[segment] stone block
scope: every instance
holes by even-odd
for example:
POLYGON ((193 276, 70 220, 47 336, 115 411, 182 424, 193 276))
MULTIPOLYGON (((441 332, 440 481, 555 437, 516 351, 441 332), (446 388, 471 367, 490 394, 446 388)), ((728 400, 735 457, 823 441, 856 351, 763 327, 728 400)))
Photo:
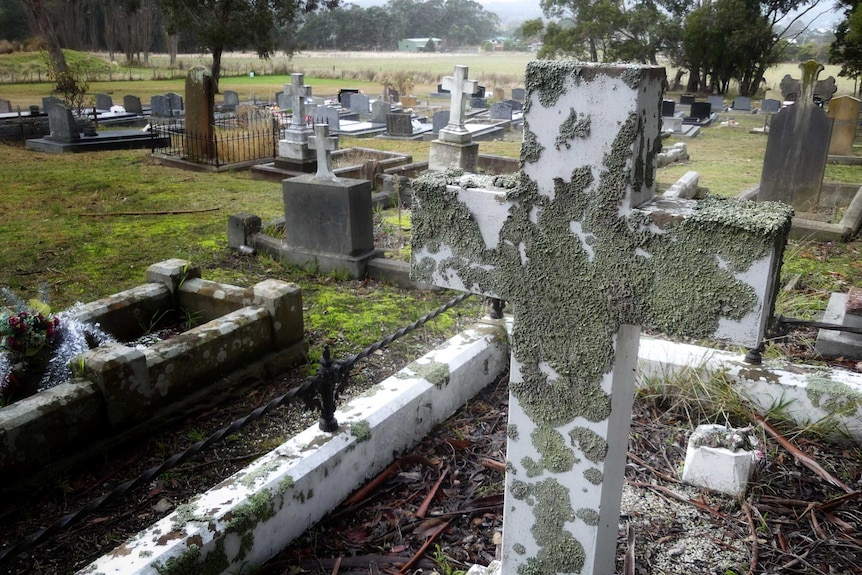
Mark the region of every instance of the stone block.
POLYGON ((277 349, 283 348, 302 340, 304 335, 301 288, 296 284, 274 279, 267 279, 253 286, 254 303, 263 307, 270 314, 272 323, 274 343, 277 349))
POLYGON ((744 495, 755 466, 756 458, 755 452, 746 450, 733 451, 724 447, 712 447, 698 444, 699 439, 709 432, 727 430, 723 426, 709 425, 702 425, 697 427, 688 442, 682 477, 683 481, 692 485, 705 488, 737 497, 744 495))
POLYGON ((466 172, 475 172, 478 160, 478 155, 479 147, 478 143, 472 142, 464 144, 449 142, 441 140, 435 140, 431 142, 429 157, 429 170, 438 171, 444 171, 451 168, 458 168, 462 169, 466 172))
MULTIPOLYGON (((110 343, 89 351, 79 357, 83 359, 83 373, 75 373, 94 383, 100 389, 105 404, 109 424, 113 427, 118 428, 143 419, 150 415, 151 408, 158 400, 150 383, 145 354, 140 350, 114 343, 110 343)), ((76 371, 81 368, 75 367, 76 371)))
POLYGON ((180 259, 174 258, 151 265, 147 270, 146 277, 147 283, 159 283, 164 285, 173 293, 177 290, 180 284, 187 279, 196 278, 201 278, 200 266, 191 265, 188 261, 180 259))
POLYGON ((238 249, 243 246, 251 246, 251 237, 255 234, 260 232, 262 227, 261 217, 251 214, 242 212, 231 216, 228 221, 228 247, 238 249))

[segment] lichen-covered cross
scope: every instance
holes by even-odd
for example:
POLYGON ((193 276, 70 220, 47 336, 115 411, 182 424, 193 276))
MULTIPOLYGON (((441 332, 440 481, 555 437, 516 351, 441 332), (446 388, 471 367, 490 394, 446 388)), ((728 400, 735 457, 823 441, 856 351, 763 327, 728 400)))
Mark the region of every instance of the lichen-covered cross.
POLYGON ((315 179, 326 181, 335 181, 337 178, 332 169, 331 156, 331 152, 338 149, 338 138, 329 136, 329 124, 314 124, 314 135, 308 137, 308 146, 316 150, 317 168, 315 179))
POLYGON ((291 73, 291 85, 285 85, 285 92, 291 99, 292 110, 290 128, 300 128, 305 127, 305 103, 306 99, 311 93, 311 87, 303 84, 304 75, 301 73, 291 73))
POLYGON ((440 130, 438 137, 443 140, 453 140, 460 143, 465 137, 470 137, 470 132, 464 127, 464 117, 465 99, 478 89, 478 81, 467 79, 468 73, 468 66, 456 65, 454 71, 454 76, 443 77, 442 87, 451 93, 449 122, 446 127, 440 130))
POLYGON ((414 182, 413 276, 421 281, 507 299, 514 309, 502 571, 508 575, 567 573, 606 575, 613 573, 640 326, 647 325, 676 334, 729 339, 755 347, 770 313, 781 256, 792 212, 782 204, 719 200, 702 201, 654 198, 654 155, 660 150, 659 119, 664 68, 590 65, 571 62, 537 61, 528 66, 521 173, 513 177, 430 175, 414 182))

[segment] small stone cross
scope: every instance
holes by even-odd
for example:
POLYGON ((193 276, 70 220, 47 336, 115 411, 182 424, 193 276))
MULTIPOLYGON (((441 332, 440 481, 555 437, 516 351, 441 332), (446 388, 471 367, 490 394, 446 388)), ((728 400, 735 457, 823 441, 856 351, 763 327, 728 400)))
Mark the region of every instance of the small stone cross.
POLYGON ((469 136, 469 132, 464 126, 464 117, 465 99, 478 90, 478 82, 474 80, 468 80, 468 66, 455 65, 454 76, 447 76, 442 79, 442 87, 451 92, 450 117, 447 126, 441 130, 438 137, 443 140, 447 140, 445 132, 454 135, 457 141, 463 140, 464 136, 469 136))
POLYGON ((311 87, 303 84, 304 75, 301 73, 291 73, 291 85, 285 85, 285 92, 291 99, 292 110, 290 128, 301 128, 305 127, 305 100, 311 93, 311 87))
POLYGON ((506 299, 514 309, 502 563, 503 575, 570 573, 605 575, 613 574, 641 324, 669 333, 731 340, 756 347, 771 312, 783 248, 793 211, 779 203, 654 198, 655 155, 661 150, 659 125, 664 68, 594 65, 555 61, 534 61, 526 68, 527 97, 520 173, 515 177, 463 176, 456 178, 437 172, 414 181, 412 275, 419 281, 506 299))
POLYGON ((331 161, 331 152, 338 149, 338 138, 329 136, 329 124, 314 124, 314 135, 308 137, 308 146, 316 150, 317 168, 315 179, 319 180, 334 181, 337 177, 333 171, 331 161))

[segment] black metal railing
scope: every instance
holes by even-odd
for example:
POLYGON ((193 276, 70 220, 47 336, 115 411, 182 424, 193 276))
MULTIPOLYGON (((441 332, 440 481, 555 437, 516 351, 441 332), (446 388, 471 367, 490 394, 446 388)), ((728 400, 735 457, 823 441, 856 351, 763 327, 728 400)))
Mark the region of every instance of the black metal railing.
POLYGON ((278 121, 269 114, 246 114, 217 120, 208 133, 195 132, 187 129, 185 122, 181 119, 170 120, 152 125, 153 141, 152 152, 183 159, 192 162, 220 167, 226 165, 275 158, 278 151, 278 141, 283 138, 283 130, 278 121))

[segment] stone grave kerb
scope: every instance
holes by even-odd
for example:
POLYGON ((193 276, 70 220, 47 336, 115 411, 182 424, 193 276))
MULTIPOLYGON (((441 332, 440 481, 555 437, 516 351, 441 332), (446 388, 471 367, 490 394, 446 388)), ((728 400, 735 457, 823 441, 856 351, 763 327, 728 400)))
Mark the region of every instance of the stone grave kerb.
POLYGON ((309 148, 314 149, 316 153, 317 163, 317 170, 315 176, 315 180, 326 181, 333 181, 337 180, 337 176, 333 172, 331 156, 331 152, 338 149, 338 138, 334 136, 329 136, 329 128, 328 124, 314 124, 314 136, 309 136, 308 141, 309 148))
POLYGON ((640 327, 647 324, 669 333, 729 339, 748 346, 757 346, 771 310, 784 243, 793 211, 781 203, 722 199, 703 201, 655 198, 655 156, 660 150, 659 118, 664 68, 537 61, 527 65, 527 92, 520 174, 507 177, 431 173, 413 182, 413 277, 419 281, 506 299, 514 309, 502 564, 503 574, 570 573, 602 575, 613 574, 640 327))
POLYGON ((433 171, 442 171, 452 168, 462 169, 468 171, 475 171, 478 159, 478 144, 472 142, 471 134, 464 125, 464 114, 466 98, 476 91, 478 86, 477 80, 468 80, 468 66, 456 65, 453 76, 444 77, 442 81, 442 87, 450 91, 451 96, 450 105, 450 116, 448 124, 439 131, 437 139, 432 141, 429 153, 429 169, 433 171))

